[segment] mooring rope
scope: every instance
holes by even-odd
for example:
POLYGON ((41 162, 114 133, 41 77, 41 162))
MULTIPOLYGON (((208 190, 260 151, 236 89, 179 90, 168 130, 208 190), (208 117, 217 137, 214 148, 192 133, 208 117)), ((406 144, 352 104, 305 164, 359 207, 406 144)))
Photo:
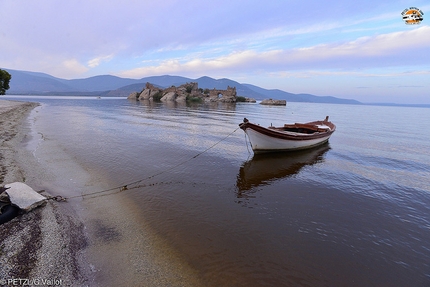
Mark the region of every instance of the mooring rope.
MULTIPOLYGON (((108 189, 92 192, 74 196, 67 197, 59 196, 60 195, 55 196, 51 196, 46 199, 50 200, 51 199, 59 202, 61 201, 65 201, 69 199, 77 198, 81 197, 83 198, 88 196, 92 196, 105 193, 116 190, 118 192, 137 188, 142 187, 148 185, 141 185, 129 187, 135 185, 170 171, 192 160, 205 153, 214 147, 228 138, 240 128, 238 127, 233 131, 223 138, 201 152, 169 168, 139 180, 108 189)), ((112 192, 108 194, 113 194, 112 192)))

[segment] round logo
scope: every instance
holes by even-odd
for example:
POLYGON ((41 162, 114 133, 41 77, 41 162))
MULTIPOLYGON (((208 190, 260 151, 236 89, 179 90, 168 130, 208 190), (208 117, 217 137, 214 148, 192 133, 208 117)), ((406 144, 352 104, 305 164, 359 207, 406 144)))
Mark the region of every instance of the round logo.
POLYGON ((422 20, 423 22, 423 17, 424 13, 419 9, 415 7, 411 7, 406 9, 401 13, 406 24, 409 25, 420 24, 422 20))

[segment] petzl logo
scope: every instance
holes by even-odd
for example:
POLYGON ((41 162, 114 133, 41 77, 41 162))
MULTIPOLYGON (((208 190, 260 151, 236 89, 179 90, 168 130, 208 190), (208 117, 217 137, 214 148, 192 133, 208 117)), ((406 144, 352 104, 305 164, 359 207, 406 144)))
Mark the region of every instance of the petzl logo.
POLYGON ((424 13, 422 11, 415 7, 411 7, 406 9, 401 13, 403 17, 403 19, 407 25, 420 24, 423 19, 423 17, 424 13))

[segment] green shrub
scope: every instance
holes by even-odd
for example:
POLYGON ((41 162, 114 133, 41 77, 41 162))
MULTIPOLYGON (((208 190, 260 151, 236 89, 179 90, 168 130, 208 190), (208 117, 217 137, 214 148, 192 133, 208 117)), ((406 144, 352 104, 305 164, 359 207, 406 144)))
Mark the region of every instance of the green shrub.
POLYGON ((197 97, 187 96, 186 100, 188 101, 186 102, 197 103, 201 103, 204 101, 199 97, 197 97))
POLYGON ((241 96, 237 96, 236 98, 236 102, 246 102, 246 98, 241 96))
POLYGON ((162 97, 164 96, 162 94, 159 90, 158 92, 153 95, 152 94, 153 101, 160 102, 162 97))

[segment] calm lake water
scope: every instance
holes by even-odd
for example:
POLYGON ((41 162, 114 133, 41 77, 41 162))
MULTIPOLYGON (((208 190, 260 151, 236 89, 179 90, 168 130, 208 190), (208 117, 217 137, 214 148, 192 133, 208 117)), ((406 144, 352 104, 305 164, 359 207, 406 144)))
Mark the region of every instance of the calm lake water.
POLYGON ((88 170, 106 178, 110 188, 138 181, 122 194, 139 203, 142 216, 200 275, 207 286, 430 286, 430 108, 420 108, 296 103, 288 103, 286 107, 263 106, 258 104, 212 105, 145 104, 123 99, 66 98, 38 97, 30 99, 42 103, 34 117, 36 132, 48 139, 54 140, 88 170), (327 145, 305 152, 254 156, 247 146, 243 130, 236 130, 243 117, 265 126, 324 119, 327 114, 338 127, 327 145))

